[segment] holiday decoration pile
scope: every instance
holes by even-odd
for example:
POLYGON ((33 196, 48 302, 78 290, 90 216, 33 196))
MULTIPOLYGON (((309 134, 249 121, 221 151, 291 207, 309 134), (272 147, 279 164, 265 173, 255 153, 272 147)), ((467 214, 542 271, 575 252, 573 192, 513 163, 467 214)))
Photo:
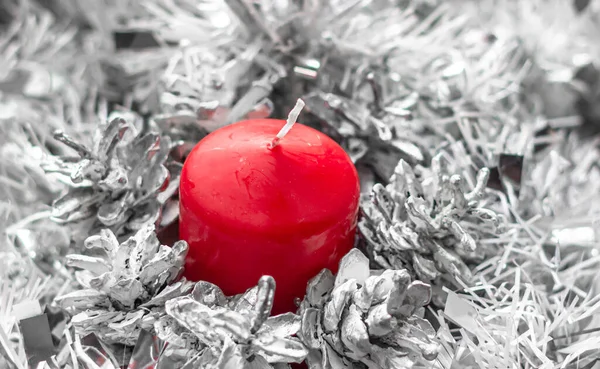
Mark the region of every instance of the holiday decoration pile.
POLYGON ((207 0, 69 0, 65 1, 9 0, 0 4, 0 368, 286 368, 302 362, 310 369, 373 368, 598 368, 600 364, 600 287, 596 276, 600 266, 600 116, 598 112, 600 3, 596 1, 532 0, 452 0, 283 1, 207 0), (205 281, 191 282, 181 277, 188 245, 183 241, 163 246, 157 236, 177 219, 179 175, 182 162, 191 148, 209 132, 245 118, 286 117, 299 97, 307 104, 298 121, 324 132, 344 147, 360 174, 362 197, 356 247, 342 259, 337 275, 323 269, 309 283, 296 312, 271 315, 276 283, 265 275, 241 295, 225 296, 219 287, 205 281), (30 319, 40 322, 38 331, 32 332, 30 319))

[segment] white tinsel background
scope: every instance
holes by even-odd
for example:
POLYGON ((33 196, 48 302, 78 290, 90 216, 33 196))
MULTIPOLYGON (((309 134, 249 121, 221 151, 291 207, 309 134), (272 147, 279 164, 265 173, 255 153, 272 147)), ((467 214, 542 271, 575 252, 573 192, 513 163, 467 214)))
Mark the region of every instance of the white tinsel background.
POLYGON ((0 368, 268 368, 307 367, 313 369, 378 368, 600 368, 600 285, 596 277, 600 267, 600 115, 600 0, 331 0, 3 0, 0 11, 0 368), (325 270, 310 282, 297 312, 269 317, 274 281, 266 275, 244 295, 224 296, 216 285, 179 279, 188 245, 164 237, 176 224, 178 176, 185 153, 209 132, 245 118, 285 118, 299 98, 307 104, 298 120, 325 132, 345 147, 359 171, 362 195, 357 246, 341 262, 337 277, 325 270))

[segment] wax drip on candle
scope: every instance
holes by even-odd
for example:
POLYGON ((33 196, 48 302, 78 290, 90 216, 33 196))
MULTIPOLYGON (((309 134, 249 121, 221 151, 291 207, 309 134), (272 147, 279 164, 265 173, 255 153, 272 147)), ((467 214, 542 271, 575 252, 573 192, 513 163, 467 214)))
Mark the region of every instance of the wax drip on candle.
POLYGON ((290 112, 287 119, 286 123, 278 133, 271 143, 268 145, 269 149, 272 149, 276 147, 284 136, 288 133, 296 122, 299 115, 305 105, 304 101, 302 99, 298 99, 294 107, 290 112))

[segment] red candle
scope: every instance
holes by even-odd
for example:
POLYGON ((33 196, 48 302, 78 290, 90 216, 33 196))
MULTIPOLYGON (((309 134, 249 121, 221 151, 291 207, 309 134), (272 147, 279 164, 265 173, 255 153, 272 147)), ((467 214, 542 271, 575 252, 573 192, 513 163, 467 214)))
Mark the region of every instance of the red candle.
POLYGON ((219 129, 201 140, 186 159, 181 176, 180 193, 180 237, 189 244, 185 275, 189 280, 204 280, 216 284, 228 295, 238 294, 255 285, 262 275, 272 275, 277 283, 273 314, 296 310, 294 298, 303 298, 308 280, 325 267, 336 273, 339 260, 353 247, 359 199, 359 184, 357 172, 349 157, 339 145, 321 132, 300 124, 293 126, 298 106, 291 113, 287 124, 284 120, 264 119, 242 121, 219 129))

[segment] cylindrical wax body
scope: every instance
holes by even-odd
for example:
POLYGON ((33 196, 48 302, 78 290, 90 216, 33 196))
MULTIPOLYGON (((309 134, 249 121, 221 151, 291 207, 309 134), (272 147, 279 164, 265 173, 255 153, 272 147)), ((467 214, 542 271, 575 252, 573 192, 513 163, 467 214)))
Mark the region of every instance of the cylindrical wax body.
POLYGON ((336 273, 339 260, 353 247, 360 191, 357 172, 349 157, 337 143, 319 131, 297 123, 273 149, 269 145, 286 122, 281 120, 262 119, 239 122, 217 130, 200 141, 187 158, 182 172, 180 188, 180 238, 190 243, 185 275, 188 279, 209 281, 217 285, 228 295, 240 293, 256 284, 262 275, 272 275, 276 282, 274 313, 278 313, 295 310, 294 298, 303 298, 308 280, 325 267, 336 273))

